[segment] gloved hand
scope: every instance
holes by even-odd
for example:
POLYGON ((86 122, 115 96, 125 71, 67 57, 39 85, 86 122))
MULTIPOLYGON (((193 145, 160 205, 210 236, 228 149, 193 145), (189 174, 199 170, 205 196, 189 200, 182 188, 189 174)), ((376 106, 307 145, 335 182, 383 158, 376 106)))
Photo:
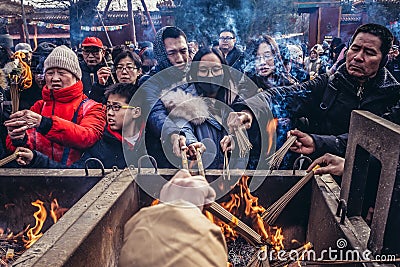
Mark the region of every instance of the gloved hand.
POLYGON ((203 176, 191 176, 187 170, 179 170, 175 175, 168 183, 164 185, 160 193, 160 202, 173 202, 177 200, 183 200, 191 203, 197 206, 202 210, 204 205, 212 202, 215 200, 216 194, 213 188, 212 189, 206 180, 203 176))

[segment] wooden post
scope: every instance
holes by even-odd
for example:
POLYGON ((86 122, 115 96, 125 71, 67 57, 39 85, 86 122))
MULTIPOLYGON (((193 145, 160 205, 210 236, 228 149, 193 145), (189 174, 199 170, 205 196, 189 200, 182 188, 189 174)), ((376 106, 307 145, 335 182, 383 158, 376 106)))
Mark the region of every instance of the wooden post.
POLYGON ((132 43, 136 46, 137 43, 135 29, 135 25, 133 13, 132 6, 132 0, 127 0, 128 16, 129 25, 130 31, 129 30, 130 39, 134 42, 132 43))
POLYGON ((147 8, 147 6, 144 0, 141 0, 142 5, 144 9, 144 11, 149 22, 153 31, 154 35, 156 35, 156 31, 153 23, 149 12, 147 8))
POLYGON ((22 15, 23 23, 25 34, 26 42, 29 43, 30 43, 30 42, 28 27, 26 19, 26 16, 24 7, 23 0, 21 0, 22 15))

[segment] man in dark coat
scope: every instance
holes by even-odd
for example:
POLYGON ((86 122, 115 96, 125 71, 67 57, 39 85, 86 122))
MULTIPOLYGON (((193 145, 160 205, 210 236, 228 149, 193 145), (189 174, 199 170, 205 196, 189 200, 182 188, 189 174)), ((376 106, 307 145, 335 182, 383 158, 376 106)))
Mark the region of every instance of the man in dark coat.
MULTIPOLYGON (((273 97, 278 98, 284 108, 294 120, 302 118, 302 123, 296 126, 303 131, 294 130, 289 133, 298 137, 292 148, 294 152, 306 154, 316 157, 326 153, 344 156, 347 142, 347 137, 350 121, 351 111, 356 109, 369 111, 381 117, 400 100, 400 85, 388 71, 385 67, 387 56, 394 37, 386 27, 375 24, 366 24, 359 27, 352 37, 345 64, 341 65, 333 75, 324 74, 311 81, 301 84, 287 87, 273 88, 262 93, 267 99, 273 97)), ((263 110, 259 107, 252 110, 258 119, 257 113, 263 110)), ((239 108, 243 108, 243 103, 239 103, 239 108)))
POLYGON ((298 117, 306 117, 310 123, 303 130, 312 134, 311 151, 307 151, 308 141, 302 137, 301 133, 291 132, 301 138, 293 147, 293 151, 308 154, 315 152, 319 155, 327 152, 343 156, 346 148, 351 111, 356 109, 369 111, 381 117, 400 100, 400 85, 384 66, 387 61, 387 56, 392 45, 393 37, 389 30, 383 26, 375 24, 367 24, 359 27, 353 36, 346 57, 346 63, 339 67, 336 73, 330 77, 325 76, 313 83, 305 85, 309 91, 304 97, 297 97, 297 107, 292 106, 294 113, 298 117))
POLYGON ((164 167, 173 167, 170 163, 170 158, 166 158, 163 151, 172 151, 171 145, 179 146, 179 135, 180 129, 173 123, 167 119, 168 113, 160 99, 163 90, 170 90, 181 85, 183 89, 187 87, 186 76, 187 65, 189 61, 189 52, 185 33, 177 27, 168 26, 159 30, 156 35, 154 43, 154 51, 157 64, 152 70, 149 75, 145 75, 139 80, 140 90, 145 92, 148 107, 151 109, 147 122, 146 139, 147 150, 150 155, 156 158, 159 166, 164 167), (170 138, 161 138, 162 131, 164 136, 168 136, 170 138))
POLYGON ((230 66, 239 71, 240 72, 230 72, 236 85, 238 85, 242 77, 239 73, 244 71, 244 53, 236 44, 236 33, 232 30, 225 29, 220 32, 219 39, 219 48, 223 53, 229 66, 230 66))
MULTIPOLYGON (((106 66, 104 56, 105 56, 105 52, 102 41, 96 37, 86 37, 82 43, 82 51, 83 61, 80 61, 80 66, 82 73, 82 81, 84 89, 84 94, 88 97, 90 93, 94 84, 98 83, 98 77, 97 72, 102 68, 110 73, 111 73, 111 69, 106 66)), ((107 85, 111 85, 111 79, 107 80, 107 85)))

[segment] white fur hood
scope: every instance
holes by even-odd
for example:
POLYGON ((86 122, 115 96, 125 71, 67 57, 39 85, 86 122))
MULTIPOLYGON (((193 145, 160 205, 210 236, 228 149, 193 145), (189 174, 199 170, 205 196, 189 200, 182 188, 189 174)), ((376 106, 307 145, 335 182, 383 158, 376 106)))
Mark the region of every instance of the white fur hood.
POLYGON ((176 91, 172 91, 164 90, 161 95, 161 100, 166 108, 172 117, 182 118, 196 125, 202 124, 209 116, 208 106, 202 97, 198 96, 194 96, 191 94, 186 92, 181 89, 177 89, 176 91))

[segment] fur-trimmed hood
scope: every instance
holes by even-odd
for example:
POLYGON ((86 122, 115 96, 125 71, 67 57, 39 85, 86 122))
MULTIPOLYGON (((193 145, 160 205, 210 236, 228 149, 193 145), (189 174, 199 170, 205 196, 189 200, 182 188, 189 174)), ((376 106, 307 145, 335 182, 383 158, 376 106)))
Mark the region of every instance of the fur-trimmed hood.
POLYGON ((161 95, 161 100, 171 116, 178 118, 182 118, 196 125, 199 125, 205 122, 205 121, 209 116, 208 105, 202 97, 193 95, 190 93, 178 88, 177 90, 164 90, 161 95))

